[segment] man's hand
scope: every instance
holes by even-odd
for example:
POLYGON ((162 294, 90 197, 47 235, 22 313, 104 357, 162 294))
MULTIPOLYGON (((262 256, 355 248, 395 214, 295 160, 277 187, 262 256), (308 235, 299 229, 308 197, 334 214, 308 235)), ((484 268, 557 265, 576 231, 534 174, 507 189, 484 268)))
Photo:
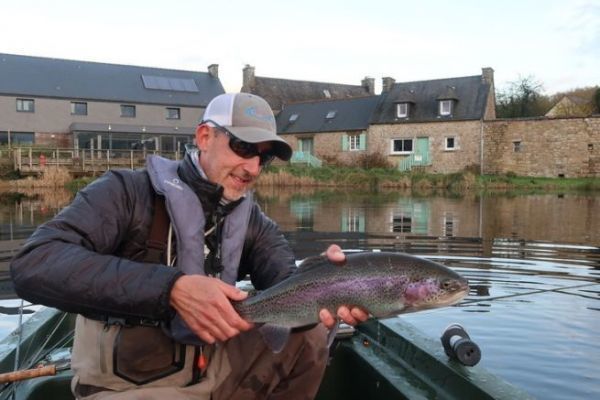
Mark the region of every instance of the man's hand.
MULTIPOLYGON (((368 312, 359 307, 352 307, 350 310, 347 306, 342 306, 337 311, 337 316, 344 322, 353 326, 368 319, 368 312)), ((337 245, 331 245, 325 253, 330 261, 341 266, 345 263, 346 258, 340 247, 337 245)), ((333 328, 337 322, 336 318, 326 309, 322 309, 319 314, 322 323, 329 329, 333 328)))
POLYGON ((240 317, 229 300, 240 301, 247 297, 247 293, 218 279, 199 275, 185 275, 177 279, 171 291, 170 298, 170 303, 176 310, 194 333, 207 343, 213 343, 217 341, 224 341, 242 332, 250 329, 254 326, 240 317))

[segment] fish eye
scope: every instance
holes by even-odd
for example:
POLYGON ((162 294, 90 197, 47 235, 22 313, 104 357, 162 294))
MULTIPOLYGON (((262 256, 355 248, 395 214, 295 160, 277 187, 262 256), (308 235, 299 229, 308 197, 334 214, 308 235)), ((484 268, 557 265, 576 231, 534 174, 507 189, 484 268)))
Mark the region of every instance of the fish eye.
POLYGON ((451 290, 454 286, 453 281, 451 280, 445 280, 441 283, 441 287, 445 290, 451 290))

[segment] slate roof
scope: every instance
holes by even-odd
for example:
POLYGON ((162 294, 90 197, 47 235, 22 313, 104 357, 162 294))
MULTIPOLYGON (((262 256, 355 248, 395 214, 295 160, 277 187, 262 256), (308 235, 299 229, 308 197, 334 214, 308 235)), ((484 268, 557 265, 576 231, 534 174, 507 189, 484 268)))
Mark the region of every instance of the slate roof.
POLYGON ((400 83, 395 83, 390 91, 381 94, 380 102, 373 115, 370 123, 408 123, 447 120, 478 120, 484 116, 488 95, 491 85, 483 81, 481 75, 472 76, 400 83), (438 116, 439 100, 455 99, 452 116, 438 116), (397 118, 396 105, 400 102, 410 102, 409 118, 397 118))
POLYGON ((0 94, 5 95, 122 102, 200 107, 206 106, 211 99, 225 91, 219 79, 212 76, 207 72, 198 72, 91 62, 6 54, 0 54, 0 94), (193 80, 198 91, 194 92, 174 90, 149 89, 144 86, 142 76, 172 78, 179 82, 193 80))
POLYGON ((277 130, 279 134, 305 133, 312 133, 341 131, 364 130, 368 128, 371 116, 379 100, 379 96, 370 96, 358 98, 308 102, 292 104, 284 108, 276 117, 277 125, 277 130), (325 117, 331 111, 335 111, 335 117, 329 119, 325 117), (293 122, 289 122, 292 115, 297 115, 297 119, 293 122))
POLYGON ((252 88, 242 88, 242 91, 248 91, 253 94, 263 97, 269 104, 274 111, 280 111, 290 104, 300 102, 317 100, 340 99, 369 96, 368 88, 360 85, 355 85, 295 80, 263 77, 255 76, 252 88), (329 93, 329 98, 326 93, 329 93))

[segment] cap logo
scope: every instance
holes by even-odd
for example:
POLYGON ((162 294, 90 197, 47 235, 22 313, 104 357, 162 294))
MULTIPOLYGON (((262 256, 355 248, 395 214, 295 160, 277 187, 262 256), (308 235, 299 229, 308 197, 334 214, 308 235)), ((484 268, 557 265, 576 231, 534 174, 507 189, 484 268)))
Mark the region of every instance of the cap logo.
POLYGON ((249 107, 245 109, 245 114, 248 116, 264 121, 272 121, 274 118, 272 114, 261 114, 263 115, 258 114, 255 108, 256 107, 249 107))

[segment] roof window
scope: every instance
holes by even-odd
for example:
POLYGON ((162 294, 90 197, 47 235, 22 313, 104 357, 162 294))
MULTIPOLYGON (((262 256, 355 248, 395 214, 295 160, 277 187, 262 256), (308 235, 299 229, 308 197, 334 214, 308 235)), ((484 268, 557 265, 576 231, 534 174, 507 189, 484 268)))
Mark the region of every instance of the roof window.
POLYGON ((295 113, 291 115, 290 114, 289 121, 291 123, 293 123, 298 119, 299 115, 300 114, 295 113))
POLYGON ((332 110, 328 112, 325 118, 328 119, 333 119, 336 115, 337 111, 333 110, 332 110))
POLYGON ((323 95, 324 94, 326 98, 331 98, 331 95, 329 90, 328 89, 324 89, 323 91, 323 95))

